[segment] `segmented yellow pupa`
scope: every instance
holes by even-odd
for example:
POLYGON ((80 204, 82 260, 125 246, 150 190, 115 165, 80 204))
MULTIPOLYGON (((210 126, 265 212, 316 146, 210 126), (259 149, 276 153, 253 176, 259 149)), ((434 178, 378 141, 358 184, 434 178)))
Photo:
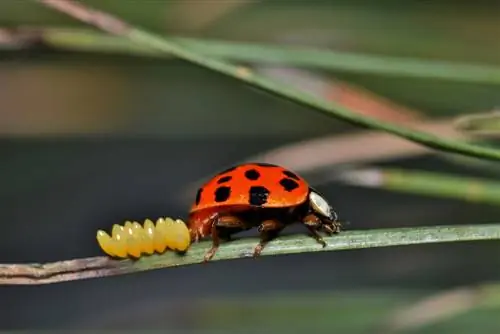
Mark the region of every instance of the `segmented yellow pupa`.
POLYGON ((143 254, 151 255, 155 252, 162 253, 169 249, 177 251, 184 251, 188 249, 191 242, 189 230, 184 222, 179 219, 174 220, 171 218, 167 217, 158 219, 155 224, 150 219, 146 219, 143 226, 136 222, 126 221, 123 227, 117 224, 113 225, 111 236, 102 230, 97 230, 97 241, 102 250, 107 254, 114 257, 125 258, 129 256, 138 258, 143 254))

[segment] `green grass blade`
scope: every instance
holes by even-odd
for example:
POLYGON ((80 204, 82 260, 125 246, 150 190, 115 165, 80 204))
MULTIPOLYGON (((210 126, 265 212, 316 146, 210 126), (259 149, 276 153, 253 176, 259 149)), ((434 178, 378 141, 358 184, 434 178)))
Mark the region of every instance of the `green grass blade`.
POLYGON ((365 169, 343 172, 334 178, 338 180, 352 185, 362 186, 406 193, 410 193, 422 195, 456 199, 466 201, 492 204, 496 205, 500 205, 500 182, 484 178, 471 177, 467 177, 459 175, 452 175, 433 172, 408 170, 392 168, 385 168, 381 169, 365 169))
MULTIPOLYGON (((357 73, 378 74, 376 75, 446 80, 451 81, 488 84, 500 84, 500 67, 471 64, 466 64, 382 56, 360 54, 314 49, 258 44, 170 37, 164 39, 204 55, 234 61, 276 64, 316 69, 357 73)), ((87 51, 116 52, 123 52, 136 55, 162 57, 164 53, 132 43, 125 38, 106 35, 94 31, 82 29, 42 29, 42 35, 49 44, 63 48, 78 49, 87 51)))
MULTIPOLYGON (((465 226, 443 226, 345 231, 335 235, 324 238, 327 243, 327 247, 323 247, 315 240, 306 234, 302 235, 281 236, 268 244, 262 252, 260 256, 269 256, 317 252, 333 251, 408 245, 453 242, 488 240, 500 240, 500 224, 482 224, 465 226)), ((205 255, 211 245, 211 240, 206 240, 192 245, 184 256, 170 251, 159 255, 145 256, 137 260, 114 260, 107 257, 99 257, 79 259, 42 264, 0 264, 0 285, 28 284, 33 285, 55 283, 59 282, 109 276, 202 263, 205 255)), ((211 261, 229 260, 252 257, 254 248, 259 242, 259 238, 242 238, 223 243, 211 261)))

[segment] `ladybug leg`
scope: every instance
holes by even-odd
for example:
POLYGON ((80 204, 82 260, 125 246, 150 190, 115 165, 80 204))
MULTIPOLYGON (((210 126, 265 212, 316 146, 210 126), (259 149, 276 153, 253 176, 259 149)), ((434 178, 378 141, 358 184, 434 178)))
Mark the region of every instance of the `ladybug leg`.
POLYGON ((317 230, 323 226, 323 224, 320 218, 313 214, 310 214, 305 217, 304 216, 303 222, 311 233, 317 242, 321 244, 324 248, 328 245, 327 244, 317 230))
POLYGON ((231 235, 247 228, 247 227, 241 219, 235 216, 229 215, 225 215, 219 217, 215 224, 218 228, 220 227, 225 228, 222 232, 217 228, 219 239, 224 239, 228 241, 231 239, 231 235))
MULTIPOLYGON (((235 216, 229 215, 221 215, 223 216, 218 216, 214 218, 211 228, 212 246, 209 251, 205 254, 204 261, 205 263, 212 259, 218 249, 220 245, 220 234, 219 229, 220 227, 235 228, 240 228, 245 227, 243 223, 240 219, 235 216)), ((229 237, 229 235, 226 236, 229 237)))
POLYGON ((323 224, 322 227, 328 235, 332 235, 340 232, 340 224, 336 223, 333 223, 329 224, 323 224))
POLYGON ((277 235, 286 225, 279 221, 275 220, 266 220, 259 225, 258 230, 261 234, 260 243, 255 247, 253 256, 258 257, 268 242, 275 238, 277 235))

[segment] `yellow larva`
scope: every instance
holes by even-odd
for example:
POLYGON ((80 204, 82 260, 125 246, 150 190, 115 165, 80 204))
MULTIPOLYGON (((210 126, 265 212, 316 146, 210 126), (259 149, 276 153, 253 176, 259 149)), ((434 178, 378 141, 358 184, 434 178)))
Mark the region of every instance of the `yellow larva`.
POLYGON ((138 258, 143 254, 151 255, 155 252, 162 253, 167 249, 179 251, 184 251, 188 249, 191 242, 189 230, 184 222, 179 219, 174 220, 171 218, 167 217, 158 219, 155 225, 150 219, 146 219, 143 227, 137 222, 126 221, 123 227, 117 224, 113 225, 111 236, 102 230, 97 230, 97 241, 102 250, 107 254, 114 257, 125 258, 129 256, 138 258))

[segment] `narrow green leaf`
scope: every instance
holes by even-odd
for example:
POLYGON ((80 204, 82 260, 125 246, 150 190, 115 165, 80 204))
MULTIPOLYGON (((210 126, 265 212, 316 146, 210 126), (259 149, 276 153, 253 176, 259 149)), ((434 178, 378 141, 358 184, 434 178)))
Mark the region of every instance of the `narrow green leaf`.
MULTIPOLYGON (((464 226, 442 226, 407 228, 379 229, 352 231, 344 231, 332 236, 324 238, 327 243, 327 247, 323 247, 308 234, 282 236, 269 243, 262 252, 261 256, 287 255, 300 253, 333 251, 421 244, 489 240, 500 240, 500 224, 483 224, 464 226)), ((145 256, 137 260, 114 260, 107 257, 99 257, 70 260, 43 264, 0 264, 0 285, 27 284, 46 284, 74 280, 103 277, 152 270, 161 268, 174 267, 202 263, 205 255, 211 245, 211 240, 206 240, 192 245, 185 255, 169 252, 158 255, 145 256)), ((214 258, 210 261, 215 261, 248 258, 252 258, 254 248, 259 242, 259 238, 244 238, 222 243, 214 258)))
MULTIPOLYGON (((280 46, 268 44, 246 43, 173 37, 164 37, 165 40, 182 46, 204 55, 234 61, 295 66, 316 69, 390 76, 422 78, 474 83, 500 84, 500 68, 495 66, 446 62, 372 55, 351 53, 328 50, 280 46)), ((57 47, 89 51, 106 52, 123 52, 138 55, 160 57, 169 56, 164 53, 137 44, 131 43, 125 38, 106 35, 95 31, 80 29, 61 29, 45 29, 41 30, 46 42, 57 47)))
POLYGON ((334 179, 353 185, 376 188, 405 193, 412 193, 421 195, 448 198, 452 198, 466 201, 493 204, 497 205, 500 204, 500 182, 490 179, 446 174, 433 172, 409 170, 392 168, 384 168, 382 169, 364 169, 342 172, 334 179))

